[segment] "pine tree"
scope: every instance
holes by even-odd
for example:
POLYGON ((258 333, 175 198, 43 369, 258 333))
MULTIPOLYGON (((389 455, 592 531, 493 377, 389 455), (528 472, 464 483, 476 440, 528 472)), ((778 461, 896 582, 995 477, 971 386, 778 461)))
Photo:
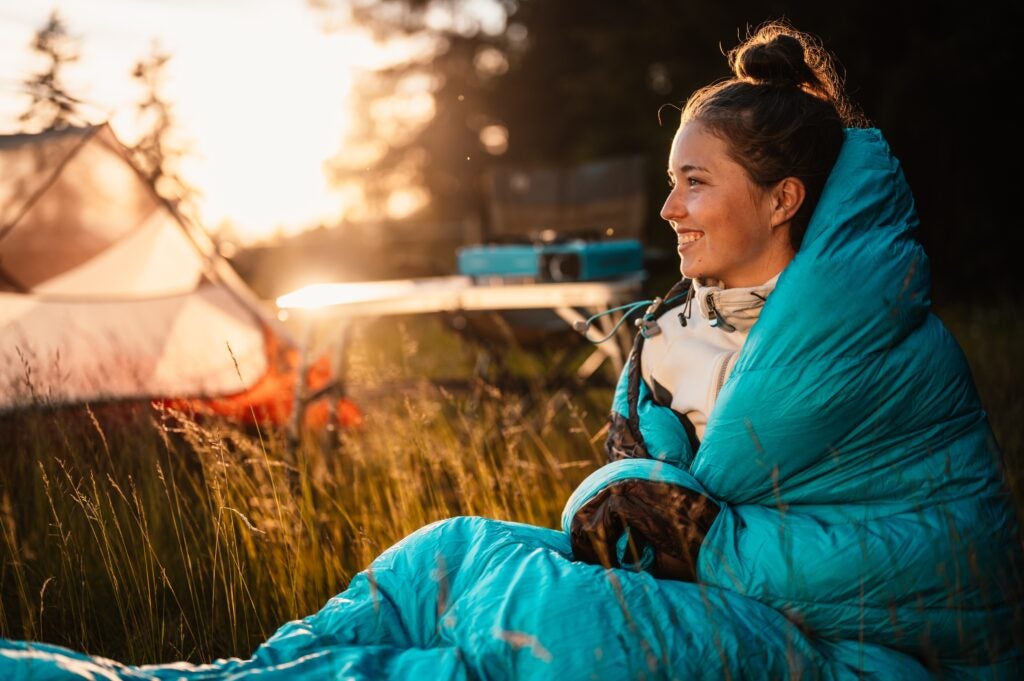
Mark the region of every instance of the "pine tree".
POLYGON ((143 89, 144 93, 136 108, 137 117, 144 131, 142 135, 130 149, 133 162, 145 178, 162 197, 181 207, 195 198, 195 189, 179 175, 180 160, 188 153, 188 147, 180 142, 172 104, 165 98, 164 87, 167 65, 172 57, 162 50, 158 43, 154 43, 149 54, 134 65, 131 76, 143 89))
POLYGON ((78 40, 69 34, 66 25, 57 11, 53 11, 45 25, 37 31, 31 44, 32 51, 45 60, 45 68, 25 80, 24 85, 31 98, 30 106, 18 117, 21 123, 43 130, 57 130, 85 123, 79 110, 83 102, 71 95, 63 82, 63 71, 66 66, 79 60, 78 40))

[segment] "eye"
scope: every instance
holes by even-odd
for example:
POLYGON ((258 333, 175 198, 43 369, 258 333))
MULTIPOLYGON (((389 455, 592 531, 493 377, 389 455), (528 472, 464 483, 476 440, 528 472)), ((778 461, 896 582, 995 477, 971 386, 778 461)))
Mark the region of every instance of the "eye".
POLYGON ((685 179, 687 186, 691 187, 695 187, 705 183, 694 177, 688 177, 685 179))
POLYGON ((676 185, 675 179, 671 176, 670 175, 667 179, 667 183, 670 188, 674 188, 676 185))

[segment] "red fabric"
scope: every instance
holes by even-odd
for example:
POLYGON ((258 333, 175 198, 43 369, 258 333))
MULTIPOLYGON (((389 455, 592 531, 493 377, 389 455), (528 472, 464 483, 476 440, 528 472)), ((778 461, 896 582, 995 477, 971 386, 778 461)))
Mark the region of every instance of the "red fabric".
MULTIPOLYGON (((298 349, 292 346, 284 346, 270 328, 264 327, 264 336, 268 362, 267 372, 249 388, 234 394, 213 398, 172 398, 155 401, 164 406, 193 413, 214 415, 249 424, 283 426, 290 422, 295 402, 295 391, 301 360, 298 349)), ((325 395, 307 404, 304 415, 304 426, 320 431, 331 425, 346 428, 354 428, 363 425, 363 415, 356 405, 346 398, 336 399, 325 395)), ((331 359, 322 354, 306 369, 305 392, 311 394, 328 386, 332 379, 331 359)))

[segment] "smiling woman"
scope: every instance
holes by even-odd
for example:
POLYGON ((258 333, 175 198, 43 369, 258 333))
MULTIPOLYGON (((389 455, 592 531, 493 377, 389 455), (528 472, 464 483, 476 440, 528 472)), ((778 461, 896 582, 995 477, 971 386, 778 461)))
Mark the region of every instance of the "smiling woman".
POLYGON ((673 188, 661 212, 678 235, 682 274, 690 278, 718 280, 724 288, 759 285, 781 272, 799 248, 812 213, 843 142, 843 126, 861 126, 865 122, 845 97, 829 55, 808 35, 791 33, 781 26, 765 26, 757 35, 728 54, 738 77, 699 89, 687 102, 670 154, 668 173, 673 188))
POLYGON ((681 274, 692 279, 718 280, 724 288, 760 285, 780 272, 796 254, 790 239, 790 224, 805 199, 805 187, 798 178, 789 177, 768 188, 763 188, 753 182, 744 167, 732 159, 728 142, 699 121, 692 121, 679 129, 672 146, 668 172, 673 187, 660 213, 677 234, 681 274))

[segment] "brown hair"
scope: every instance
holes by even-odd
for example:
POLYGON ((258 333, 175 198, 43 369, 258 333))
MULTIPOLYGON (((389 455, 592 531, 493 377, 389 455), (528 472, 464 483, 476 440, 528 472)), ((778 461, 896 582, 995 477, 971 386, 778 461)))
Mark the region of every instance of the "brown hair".
POLYGON ((799 249, 815 206, 842 145, 844 127, 865 127, 867 123, 862 114, 847 100, 839 77, 829 55, 814 37, 796 30, 785 22, 771 22, 763 25, 726 55, 735 77, 701 88, 690 97, 682 112, 681 124, 696 120, 727 142, 732 156, 758 185, 768 188, 787 177, 796 177, 805 184, 805 200, 791 222, 790 239, 794 249, 799 249))

